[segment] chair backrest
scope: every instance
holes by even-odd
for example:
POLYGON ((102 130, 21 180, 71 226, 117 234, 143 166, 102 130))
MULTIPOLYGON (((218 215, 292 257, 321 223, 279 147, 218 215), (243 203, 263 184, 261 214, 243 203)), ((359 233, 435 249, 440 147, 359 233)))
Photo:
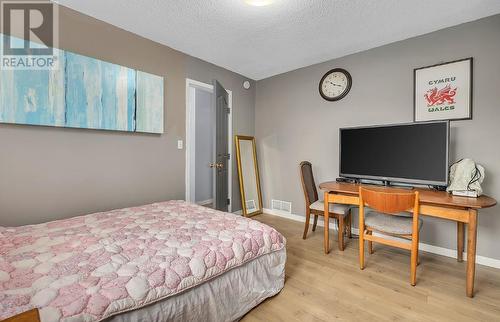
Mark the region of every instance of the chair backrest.
POLYGON ((360 187, 359 189, 360 203, 360 207, 364 207, 366 205, 379 212, 396 215, 398 213, 412 209, 414 214, 418 214, 419 206, 419 191, 406 192, 375 189, 360 187))
POLYGON ((301 179, 307 207, 308 207, 313 203, 318 200, 318 195, 317 190, 314 179, 312 169, 312 165, 309 161, 304 161, 300 163, 300 167, 301 179))

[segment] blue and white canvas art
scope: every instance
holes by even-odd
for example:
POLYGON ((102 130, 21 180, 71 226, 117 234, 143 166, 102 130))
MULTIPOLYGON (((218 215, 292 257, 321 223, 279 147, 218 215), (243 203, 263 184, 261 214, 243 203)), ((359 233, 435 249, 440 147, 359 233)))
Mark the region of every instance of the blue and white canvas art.
MULTIPOLYGON (((7 123, 67 127, 153 133, 163 133, 164 114, 164 82, 163 77, 147 73, 67 51, 59 50, 59 68, 51 70, 0 70, 0 122, 7 123)), ((11 37, 11 41, 24 41, 17 38, 11 37)), ((1 33, 0 37, 9 37, 1 33)))

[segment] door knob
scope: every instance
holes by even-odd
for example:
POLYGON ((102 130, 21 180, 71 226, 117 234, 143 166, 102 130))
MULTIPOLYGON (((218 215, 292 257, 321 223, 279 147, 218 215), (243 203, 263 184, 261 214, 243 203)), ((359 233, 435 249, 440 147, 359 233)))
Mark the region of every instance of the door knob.
POLYGON ((218 162, 220 163, 211 163, 210 162, 209 167, 212 168, 222 169, 224 166, 222 162, 218 162))

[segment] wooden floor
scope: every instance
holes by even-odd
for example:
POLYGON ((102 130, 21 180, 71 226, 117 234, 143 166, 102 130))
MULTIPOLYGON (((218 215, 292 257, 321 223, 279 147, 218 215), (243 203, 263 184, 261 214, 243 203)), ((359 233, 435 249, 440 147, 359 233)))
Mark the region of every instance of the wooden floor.
POLYGON ((454 259, 421 252, 421 262, 417 270, 417 285, 413 288, 409 282, 409 252, 375 244, 375 254, 366 256, 366 267, 362 272, 358 265, 358 239, 350 239, 344 252, 339 251, 336 243, 336 232, 331 231, 331 252, 327 256, 323 252, 323 228, 319 227, 313 234, 310 229, 307 240, 302 240, 303 223, 293 221, 270 215, 260 215, 253 218, 276 228, 287 238, 286 282, 283 290, 276 296, 267 300, 251 311, 241 320, 245 322, 258 321, 330 321, 334 320, 353 321, 386 321, 500 321, 500 270, 477 265, 475 295, 473 299, 465 297, 465 262, 459 263, 454 259))

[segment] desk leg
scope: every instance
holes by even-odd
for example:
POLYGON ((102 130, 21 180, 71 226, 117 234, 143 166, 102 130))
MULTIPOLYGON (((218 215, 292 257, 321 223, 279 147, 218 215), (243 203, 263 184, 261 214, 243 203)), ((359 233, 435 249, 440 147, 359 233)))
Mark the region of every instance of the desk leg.
POLYGON ((469 212, 468 232, 467 243, 467 263, 466 286, 466 293, 468 297, 473 297, 474 289, 475 268, 476 254, 477 228, 477 210, 471 209, 469 212))
POLYGON ((324 250, 325 254, 329 254, 329 204, 328 199, 329 193, 325 191, 324 198, 324 250))
POLYGON ((465 224, 462 222, 457 222, 457 261, 459 262, 463 262, 464 240, 465 230, 465 224))

